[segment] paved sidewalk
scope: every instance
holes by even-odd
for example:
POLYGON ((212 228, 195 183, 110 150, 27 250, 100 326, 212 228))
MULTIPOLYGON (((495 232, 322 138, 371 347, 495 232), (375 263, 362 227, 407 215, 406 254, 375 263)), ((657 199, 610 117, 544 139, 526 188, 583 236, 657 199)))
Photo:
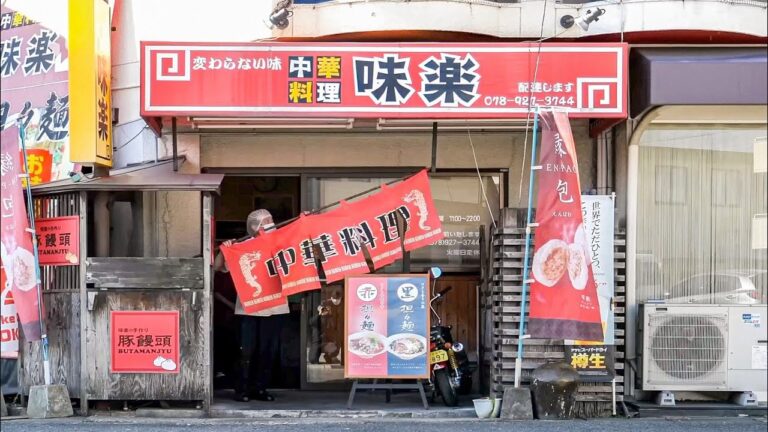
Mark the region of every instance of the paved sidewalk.
POLYGON ((190 419, 176 420, 137 418, 123 419, 90 417, 50 420, 25 420, 3 421, 0 427, 1 432, 114 432, 119 431, 142 432, 218 432, 223 430, 234 432, 261 430, 273 432, 303 432, 309 430, 379 432, 444 432, 448 430, 458 432, 507 432, 511 430, 523 430, 527 432, 573 432, 577 431, 608 432, 634 431, 641 432, 764 432, 766 428, 766 417, 705 418, 625 419, 576 420, 572 421, 536 421, 514 422, 453 419, 385 419, 372 420, 350 419, 292 419, 270 420, 226 419, 190 419))

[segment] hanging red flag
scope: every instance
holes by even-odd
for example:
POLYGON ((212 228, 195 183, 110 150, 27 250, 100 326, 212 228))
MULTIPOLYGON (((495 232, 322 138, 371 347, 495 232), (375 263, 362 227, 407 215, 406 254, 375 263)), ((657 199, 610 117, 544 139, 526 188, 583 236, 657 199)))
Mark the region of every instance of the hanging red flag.
POLYGON ((585 253, 587 246, 583 225, 578 166, 575 146, 567 114, 547 111, 540 114, 542 133, 540 164, 542 168, 539 172, 535 238, 537 247, 532 262, 531 274, 534 281, 531 286, 529 332, 533 338, 568 339, 603 341, 603 333, 596 286, 592 272, 591 260, 585 253))
POLYGON ((282 292, 284 297, 303 292, 321 288, 321 286, 312 245, 311 235, 307 223, 307 217, 301 215, 297 220, 277 230, 275 234, 275 249, 273 262, 282 284, 282 292))
POLYGON ((433 244, 444 237, 441 221, 433 202, 427 169, 393 186, 391 192, 395 197, 392 202, 397 202, 396 209, 406 215, 408 225, 404 242, 406 251, 410 251, 433 244))
POLYGON ((240 301, 246 314, 254 313, 284 304, 286 300, 282 294, 280 280, 274 267, 272 258, 274 249, 274 233, 268 233, 261 231, 257 237, 229 246, 222 245, 220 249, 224 256, 227 267, 231 274, 240 301))
POLYGON ((378 269, 394 262, 402 258, 402 239, 398 230, 397 219, 398 208, 397 196, 391 193, 391 189, 383 184, 380 191, 359 201, 350 204, 342 203, 339 210, 354 215, 359 222, 356 226, 358 237, 358 242, 368 250, 374 269, 378 269))
POLYGON ((26 207, 23 196, 22 189, 19 146, 19 132, 17 126, 11 126, 2 131, 0 157, 2 201, 0 205, 1 217, 2 262, 10 280, 12 292, 25 340, 32 341, 41 339, 40 319, 37 290, 39 286, 37 279, 36 266, 26 207))
MULTIPOLYGON (((314 215, 306 217, 306 223, 311 237, 312 243, 320 253, 319 260, 325 273, 326 283, 331 283, 342 279, 348 275, 357 275, 367 273, 369 269, 360 244, 357 228, 359 224, 359 218, 341 209, 336 209, 327 213, 314 215)), ((302 248, 305 252, 309 245, 302 248)), ((340 203, 344 209, 345 203, 340 203)))

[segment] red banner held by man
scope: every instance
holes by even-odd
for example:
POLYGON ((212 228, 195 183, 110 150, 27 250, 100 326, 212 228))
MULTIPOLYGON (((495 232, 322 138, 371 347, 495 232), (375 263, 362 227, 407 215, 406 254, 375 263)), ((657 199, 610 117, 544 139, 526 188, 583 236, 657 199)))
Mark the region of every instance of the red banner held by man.
MULTIPOLYGON (((342 279, 346 276, 364 274, 368 272, 368 266, 359 239, 357 228, 359 224, 359 218, 339 209, 330 212, 306 217, 306 222, 313 244, 320 253, 319 260, 322 266, 328 284, 342 279)), ((301 248, 306 249, 309 245, 301 248)))
POLYGON ((227 267, 231 274, 239 299, 246 314, 254 313, 284 304, 286 300, 282 293, 280 280, 278 275, 270 265, 274 250, 274 233, 266 233, 262 231, 257 237, 229 246, 222 245, 220 249, 224 256, 227 267))
POLYGON ((273 259, 274 266, 282 284, 282 292, 284 297, 303 292, 321 288, 320 280, 317 268, 306 217, 302 215, 295 221, 277 230, 275 234, 275 251, 273 259))
POLYGON ((366 248, 372 261, 375 270, 395 262, 402 257, 402 243, 397 223, 397 197, 390 193, 391 188, 382 185, 380 191, 359 201, 348 204, 342 202, 339 210, 354 215, 359 222, 357 225, 358 243, 366 248))
POLYGON ((575 146, 567 114, 547 111, 540 114, 542 137, 538 191, 536 218, 536 251, 533 257, 531 273, 534 280, 531 286, 529 332, 533 338, 571 339, 603 341, 603 332, 596 286, 592 271, 591 260, 586 253, 586 237, 583 226, 578 168, 575 146))
POLYGON ((396 195, 398 210, 407 215, 408 225, 404 242, 406 251, 410 251, 433 244, 443 238, 444 234, 438 213, 433 203, 428 174, 425 169, 417 174, 394 186, 391 193, 396 195), (408 211, 401 210, 404 206, 408 211))
POLYGON ((1 215, 2 262, 11 283, 12 292, 25 340, 32 341, 41 339, 41 330, 37 291, 38 286, 32 240, 30 233, 26 207, 22 191, 19 145, 19 132, 17 126, 11 126, 2 131, 0 153, 0 185, 2 200, 0 207, 1 215))

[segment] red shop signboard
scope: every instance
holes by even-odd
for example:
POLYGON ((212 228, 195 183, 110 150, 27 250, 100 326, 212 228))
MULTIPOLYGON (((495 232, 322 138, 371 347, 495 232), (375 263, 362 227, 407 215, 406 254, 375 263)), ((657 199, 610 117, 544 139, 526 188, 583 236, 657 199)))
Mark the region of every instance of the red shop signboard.
POLYGON ((110 373, 179 373, 179 311, 110 311, 111 352, 110 373))
POLYGON ((141 114, 146 117, 179 116, 262 117, 288 116, 309 117, 430 118, 526 118, 530 106, 549 106, 567 108, 571 117, 626 118, 627 66, 627 45, 620 43, 543 43, 452 44, 444 43, 385 44, 281 43, 201 43, 141 42, 141 114))
POLYGON ((79 216, 68 216, 64 217, 35 219, 37 236, 39 260, 41 265, 79 265, 79 216))

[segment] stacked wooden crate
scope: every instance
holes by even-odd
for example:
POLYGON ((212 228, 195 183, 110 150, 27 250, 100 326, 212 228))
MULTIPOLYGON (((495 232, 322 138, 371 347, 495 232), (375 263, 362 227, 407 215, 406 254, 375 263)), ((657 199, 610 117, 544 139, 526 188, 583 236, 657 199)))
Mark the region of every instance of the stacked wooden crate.
MULTIPOLYGON (((492 234, 489 258, 491 270, 488 279, 486 306, 492 316, 490 328, 492 342, 490 347, 491 394, 500 397, 505 387, 514 385, 514 372, 519 332, 526 236, 524 228, 499 228, 492 234)), ((616 234, 614 251, 615 285, 614 310, 616 326, 615 331, 616 338, 615 357, 617 401, 622 401, 624 372, 625 264, 626 242, 624 233, 616 234)), ((535 368, 552 360, 565 361, 563 340, 533 339, 524 339, 521 381, 523 385, 529 385, 531 373, 535 368)), ((612 411, 612 383, 581 383, 577 397, 577 409, 580 416, 590 417, 609 415, 612 411)), ((532 233, 530 255, 533 255, 534 245, 532 233)), ((528 315, 528 298, 526 298, 526 323, 528 315)))

